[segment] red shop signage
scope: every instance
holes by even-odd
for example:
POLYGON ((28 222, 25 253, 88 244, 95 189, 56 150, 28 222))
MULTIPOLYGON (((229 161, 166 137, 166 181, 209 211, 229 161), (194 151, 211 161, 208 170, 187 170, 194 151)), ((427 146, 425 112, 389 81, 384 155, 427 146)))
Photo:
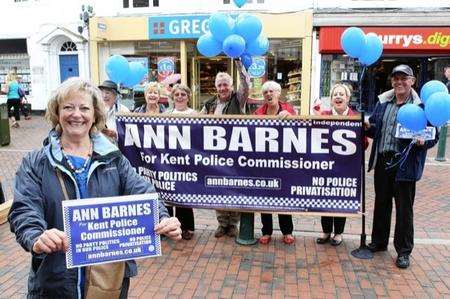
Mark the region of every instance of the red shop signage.
MULTIPOLYGON (((376 34, 382 39, 384 47, 383 53, 412 53, 435 54, 450 54, 450 27, 359 27, 366 33, 372 32, 376 34)), ((319 50, 321 54, 343 53, 340 43, 340 36, 347 27, 321 27, 319 37, 319 50)))

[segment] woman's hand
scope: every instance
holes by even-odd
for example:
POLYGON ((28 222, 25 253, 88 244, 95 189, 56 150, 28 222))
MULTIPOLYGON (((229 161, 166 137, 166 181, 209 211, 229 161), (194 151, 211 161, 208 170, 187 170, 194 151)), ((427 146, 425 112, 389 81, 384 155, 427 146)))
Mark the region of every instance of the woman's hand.
POLYGON ((155 226, 155 231, 156 233, 161 235, 165 235, 171 239, 174 240, 180 240, 181 238, 181 225, 179 221, 176 217, 172 217, 168 218, 165 218, 160 221, 160 223, 155 226))
POLYGON ((284 110, 283 110, 279 112, 278 117, 280 119, 285 119, 286 117, 291 115, 288 111, 284 110))
POLYGON ((62 231, 55 228, 48 230, 46 230, 42 233, 34 244, 32 249, 34 253, 38 254, 45 253, 49 254, 60 251, 66 252, 68 249, 68 242, 66 234, 62 231))

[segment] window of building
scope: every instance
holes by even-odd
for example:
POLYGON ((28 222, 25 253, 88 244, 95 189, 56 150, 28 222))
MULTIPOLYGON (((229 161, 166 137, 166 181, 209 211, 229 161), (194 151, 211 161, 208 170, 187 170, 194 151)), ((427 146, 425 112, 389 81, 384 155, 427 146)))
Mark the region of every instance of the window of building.
POLYGON ((148 7, 148 0, 133 0, 133 7, 148 7))
MULTIPOLYGON (((151 2, 151 4, 154 7, 159 7, 159 0, 132 0, 132 7, 134 8, 138 8, 149 7, 151 2)), ((129 8, 130 6, 130 0, 123 0, 123 8, 129 8)))
POLYGON ((60 51, 63 52, 73 52, 77 51, 77 47, 75 43, 71 41, 69 41, 62 44, 60 51))
POLYGON ((230 0, 223 0, 223 4, 230 4, 230 0))

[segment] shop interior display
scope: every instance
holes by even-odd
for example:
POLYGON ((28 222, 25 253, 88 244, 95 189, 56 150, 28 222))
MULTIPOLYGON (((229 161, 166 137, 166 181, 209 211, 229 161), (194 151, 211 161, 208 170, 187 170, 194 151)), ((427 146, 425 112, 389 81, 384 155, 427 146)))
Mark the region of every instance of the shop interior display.
POLYGON ((286 83, 287 91, 286 97, 287 101, 294 105, 300 105, 301 91, 301 69, 295 69, 293 70, 288 72, 287 76, 288 78, 288 82, 286 83))

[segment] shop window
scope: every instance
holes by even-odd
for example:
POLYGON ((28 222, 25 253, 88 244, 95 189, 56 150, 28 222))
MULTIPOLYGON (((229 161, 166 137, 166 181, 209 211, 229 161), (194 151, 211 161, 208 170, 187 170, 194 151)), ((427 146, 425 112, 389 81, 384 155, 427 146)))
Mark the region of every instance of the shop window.
POLYGON ((25 90, 26 94, 30 94, 31 90, 31 81, 29 57, 26 53, 16 53, 14 54, 0 54, 0 84, 2 87, 5 82, 8 74, 12 73, 18 76, 18 80, 24 90, 25 90))
MULTIPOLYGON (((267 79, 278 82, 282 87, 282 95, 285 100, 295 106, 299 106, 301 97, 302 79, 301 69, 302 63, 301 57, 302 57, 302 39, 270 39, 270 47, 267 56, 267 79)), ((263 97, 260 94, 259 97, 263 97)))
POLYGON ((129 8, 129 0, 123 0, 123 8, 129 8))
POLYGON ((329 100, 330 90, 333 85, 337 83, 343 83, 347 84, 352 92, 352 96, 350 100, 350 106, 353 108, 358 108, 360 89, 359 91, 360 65, 355 58, 353 59, 347 56, 341 55, 323 55, 321 69, 320 97, 325 106, 329 106, 329 100))
POLYGON ((153 0, 153 7, 159 7, 159 0, 153 0))
POLYGON ((71 41, 69 41, 62 44, 60 51, 63 52, 75 52, 77 51, 77 47, 75 43, 71 41))

